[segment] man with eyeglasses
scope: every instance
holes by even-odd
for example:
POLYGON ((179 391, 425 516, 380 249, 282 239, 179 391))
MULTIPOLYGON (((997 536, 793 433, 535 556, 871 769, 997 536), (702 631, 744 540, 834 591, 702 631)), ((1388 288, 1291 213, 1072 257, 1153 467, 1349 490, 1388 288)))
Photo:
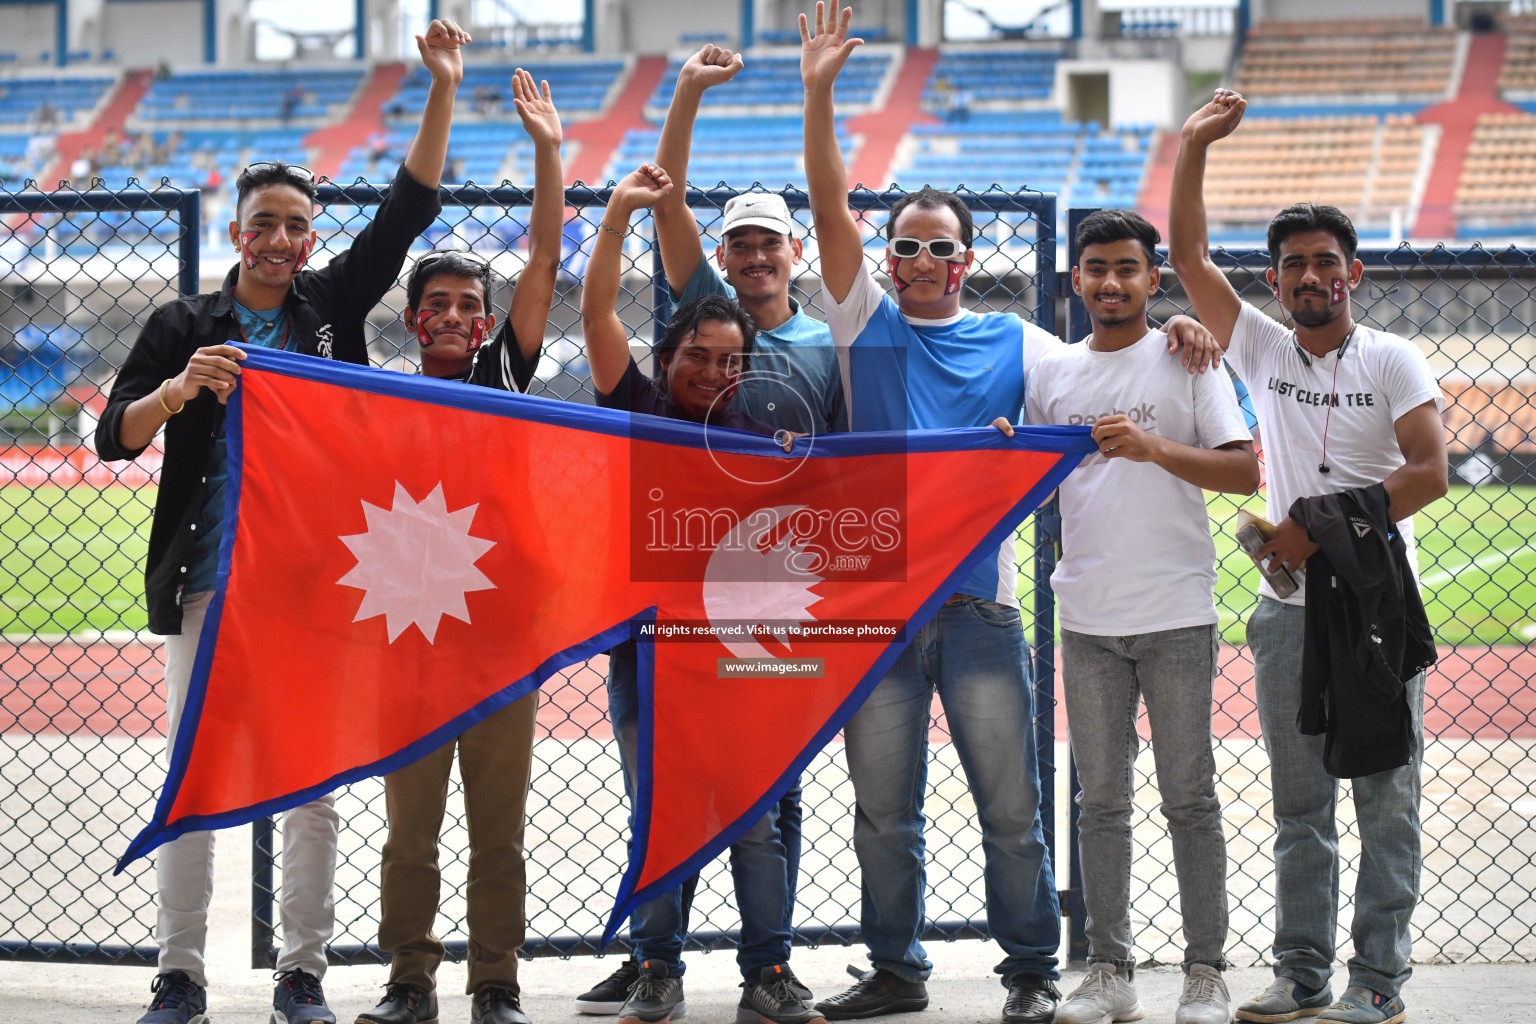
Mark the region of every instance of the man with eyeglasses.
MULTIPOLYGON (((928 1003, 925 981, 932 970, 920 940, 924 925, 924 796, 930 708, 935 691, 943 701, 948 728, 972 793, 982 834, 988 927, 1006 956, 996 970, 1008 991, 1001 1018, 1007 1024, 1050 1022, 1056 1014, 1060 917, 1051 864, 1043 837, 1030 657, 1019 608, 1013 538, 977 567, 911 642, 843 731, 856 802, 855 847, 862 873, 862 931, 873 966, 851 988, 816 1005, 830 1021, 925 1009, 928 1003)), ((886 294, 867 266, 858 225, 848 206, 848 180, 834 130, 833 85, 859 39, 847 38, 852 11, 817 3, 814 38, 801 14, 806 173, 821 262, 825 310, 840 359, 851 430, 892 430, 997 426, 1009 433, 1022 412, 1028 371, 1063 343, 1012 313, 976 314, 961 307, 962 285, 975 260, 972 213, 957 194, 926 188, 905 196, 891 208, 885 264, 896 294, 886 294)), ((1215 342, 1204 334, 1201 352, 1185 352, 1192 371, 1207 362, 1215 342)), ((1187 320, 1168 327, 1176 344, 1204 332, 1187 320)))
MULTIPOLYGON (((373 1009, 357 1015, 355 1024, 425 1024, 440 1018, 435 981, 446 950, 434 930, 440 903, 439 842, 453 763, 457 752, 469 837, 467 900, 468 981, 473 1024, 529 1024, 521 1005, 517 953, 526 936, 525 811, 531 776, 538 695, 537 690, 490 713, 444 745, 384 777, 389 835, 381 853, 379 944, 392 963, 384 996, 373 1009)), ((540 353, 559 270, 564 210, 560 119, 545 81, 540 92, 529 72, 519 67, 512 78, 516 108, 535 147, 535 183, 526 260, 514 288, 507 316, 493 340, 486 340, 497 324, 491 305, 493 270, 487 259, 464 250, 436 250, 419 258, 408 277, 403 320, 417 340, 422 375, 520 393, 530 385, 540 353)), ((501 624, 481 623, 476 628, 499 630, 501 624)))
MULTIPOLYGON (((155 310, 145 325, 117 377, 96 433, 97 452, 104 461, 138 458, 165 427, 163 467, 149 543, 145 582, 149 629, 167 637, 165 675, 168 734, 174 741, 208 604, 215 586, 227 471, 223 409, 238 381, 243 353, 230 343, 242 343, 367 364, 366 317, 396 280, 409 248, 440 212, 439 186, 462 63, 459 49, 470 37, 451 21, 434 21, 416 43, 432 81, 418 134, 376 215, 351 246, 318 271, 306 267, 314 246, 315 181, 308 169, 280 162, 252 163, 237 178, 237 219, 229 224, 229 240, 240 259, 217 292, 178 299, 155 310)), ((330 795, 285 813, 280 911, 282 934, 272 1019, 280 1024, 336 1024, 321 989, 326 943, 334 928, 333 881, 339 824, 330 795)), ((139 1024, 202 1024, 207 1018, 204 950, 212 888, 213 833, 189 833, 160 848, 157 861, 159 963, 151 1004, 139 1024)), ((290 716, 302 728, 303 708, 272 708, 270 714, 290 716)))

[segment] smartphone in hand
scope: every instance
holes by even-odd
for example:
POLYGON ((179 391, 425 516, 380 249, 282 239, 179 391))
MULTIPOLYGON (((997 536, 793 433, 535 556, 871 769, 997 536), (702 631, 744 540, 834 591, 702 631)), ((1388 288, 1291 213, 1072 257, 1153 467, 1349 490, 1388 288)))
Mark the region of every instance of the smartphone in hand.
POLYGON ((1295 578, 1283 565, 1275 565, 1273 558, 1269 560, 1270 567, 1258 562, 1256 555, 1267 539, 1256 521, 1249 521, 1240 526, 1235 535, 1238 544, 1255 562, 1265 579, 1278 597, 1283 599, 1295 593, 1298 588, 1295 578))

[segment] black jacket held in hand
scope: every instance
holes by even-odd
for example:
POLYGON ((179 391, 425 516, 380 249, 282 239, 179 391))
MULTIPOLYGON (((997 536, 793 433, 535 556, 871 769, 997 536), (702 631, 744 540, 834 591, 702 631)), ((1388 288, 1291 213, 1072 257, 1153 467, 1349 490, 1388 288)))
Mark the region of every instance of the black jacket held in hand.
POLYGON ((1296 500, 1288 513, 1321 548, 1307 562, 1305 633, 1297 729, 1307 735, 1325 734, 1324 766, 1334 777, 1355 778, 1411 764, 1422 738, 1412 720, 1404 683, 1429 667, 1437 657, 1432 635, 1403 541, 1388 513, 1389 498, 1382 484, 1296 500))
MULTIPOLYGON (((439 192, 416 181, 402 166, 375 214, 350 247, 321 269, 300 271, 283 303, 292 342, 300 353, 367 365, 366 318, 397 280, 411 243, 434 221, 441 208, 439 192)), ((211 391, 204 389, 165 424, 165 455, 147 552, 145 583, 149 630, 170 636, 181 632, 181 588, 193 556, 209 458, 226 411, 211 391)), ((179 298, 152 312, 117 376, 95 435, 97 453, 105 462, 137 458, 145 449, 128 450, 119 442, 122 416, 131 403, 156 391, 164 381, 181 373, 197 349, 242 340, 232 294, 239 267, 229 273, 220 291, 179 298)), ((313 486, 317 481, 294 481, 297 488, 313 486)))

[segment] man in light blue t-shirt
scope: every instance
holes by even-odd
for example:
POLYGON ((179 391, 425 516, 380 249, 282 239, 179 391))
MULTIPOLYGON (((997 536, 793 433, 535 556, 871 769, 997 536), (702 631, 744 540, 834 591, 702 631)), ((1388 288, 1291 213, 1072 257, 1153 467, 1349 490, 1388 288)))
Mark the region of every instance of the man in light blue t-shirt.
MULTIPOLYGON (((931 966, 919 938, 924 927, 923 806, 930 706, 937 692, 983 828, 987 922, 1005 957, 996 969, 1008 992, 1000 1017, 1005 1024, 1044 1024, 1053 1020, 1058 1000, 1060 917, 1051 864, 1043 838, 1033 696, 1011 538, 991 557, 983 557, 931 620, 917 630, 888 673, 844 728, 845 748, 856 797, 855 848, 862 872, 862 932, 873 966, 849 989, 815 1005, 829 1021, 924 1009, 931 966)), ((976 314, 961 307, 962 284, 974 261, 972 215, 958 195, 926 188, 903 197, 891 209, 885 264, 895 295, 880 287, 866 262, 860 229, 848 206, 848 182, 834 127, 833 84, 859 39, 847 39, 851 10, 818 6, 814 37, 801 16, 806 174, 822 270, 824 306, 842 368, 848 419, 856 432, 976 427, 1019 420, 1029 371, 1063 343, 1012 313, 976 314)), ((1192 370, 1215 350, 1207 334, 1201 352, 1185 351, 1192 370)), ((1170 333, 1192 341, 1191 324, 1170 326, 1170 333)))

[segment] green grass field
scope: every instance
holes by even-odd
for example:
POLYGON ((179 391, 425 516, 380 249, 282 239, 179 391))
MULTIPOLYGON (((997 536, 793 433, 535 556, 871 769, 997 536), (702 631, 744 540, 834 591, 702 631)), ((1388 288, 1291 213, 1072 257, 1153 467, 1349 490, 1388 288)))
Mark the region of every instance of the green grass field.
MULTIPOLYGON (((51 634, 144 628, 142 569, 154 496, 154 489, 29 487, 0 487, 0 630, 12 641, 32 633, 51 634)), ((1422 578, 1429 615, 1442 642, 1528 643, 1536 614, 1536 487, 1456 487, 1417 518, 1422 578)), ((1255 495, 1241 502, 1226 496, 1212 496, 1209 503, 1221 564, 1217 590, 1225 640, 1238 644, 1244 639, 1244 622, 1253 604, 1258 570, 1237 550, 1230 524, 1240 506, 1264 514, 1263 499, 1255 495)), ((1028 609, 1032 589, 1028 561, 1033 528, 1027 525, 1021 536, 1021 595, 1028 609)))

